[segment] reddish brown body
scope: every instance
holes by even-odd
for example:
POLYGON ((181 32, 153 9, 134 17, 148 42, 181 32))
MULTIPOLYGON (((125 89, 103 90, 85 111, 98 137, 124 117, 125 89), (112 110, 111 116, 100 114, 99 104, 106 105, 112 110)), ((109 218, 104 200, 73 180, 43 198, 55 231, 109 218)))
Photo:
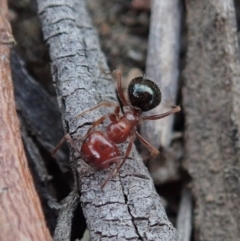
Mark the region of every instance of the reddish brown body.
POLYGON ((81 149, 81 153, 85 161, 99 169, 104 169, 109 167, 112 163, 116 162, 118 156, 118 161, 121 157, 120 152, 117 146, 110 140, 106 137, 105 137, 103 133, 99 131, 94 131, 89 134, 83 142, 81 149))
POLYGON ((126 112, 125 113, 122 117, 118 116, 115 113, 116 121, 112 121, 107 128, 107 130, 106 130, 108 138, 112 141, 117 144, 124 143, 138 124, 139 123, 139 119, 137 115, 133 113, 130 110, 126 112))
POLYGON ((118 162, 123 158, 121 154, 119 149, 116 144, 124 143, 128 138, 131 134, 131 133, 135 128, 140 119, 129 111, 124 114, 120 118, 119 113, 111 114, 110 119, 113 121, 108 126, 106 130, 106 134, 103 134, 102 132, 90 129, 82 145, 80 153, 85 161, 99 169, 103 169, 107 168, 112 164, 118 162))

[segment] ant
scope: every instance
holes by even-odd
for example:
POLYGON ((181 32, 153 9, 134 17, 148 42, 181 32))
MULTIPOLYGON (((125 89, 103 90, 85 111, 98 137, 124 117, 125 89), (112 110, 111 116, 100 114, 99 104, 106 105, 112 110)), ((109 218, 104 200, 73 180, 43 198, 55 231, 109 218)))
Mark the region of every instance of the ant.
POLYGON ((143 112, 149 111, 159 105, 161 101, 161 92, 157 85, 151 80, 140 77, 133 78, 128 87, 129 104, 124 96, 121 84, 121 72, 117 70, 115 71, 117 78, 117 92, 123 106, 123 114, 120 114, 120 108, 119 104, 112 102, 102 102, 95 106, 78 114, 76 117, 79 117, 100 107, 115 107, 114 112, 102 116, 92 124, 84 138, 82 138, 83 142, 80 151, 76 148, 72 139, 69 134, 66 134, 58 144, 53 152, 53 156, 65 140, 66 142, 67 140, 74 150, 78 152, 85 161, 98 169, 107 169, 111 164, 115 163, 115 166, 104 182, 101 187, 103 189, 107 183, 112 177, 114 173, 118 173, 128 157, 131 151, 135 136, 137 136, 143 145, 145 145, 149 150, 151 154, 155 156, 159 154, 159 151, 155 148, 139 134, 136 128, 138 124, 148 120, 155 120, 160 119, 180 111, 181 110, 180 106, 173 106, 171 111, 162 114, 147 116, 141 116, 143 112), (108 117, 110 121, 104 132, 98 130, 94 130, 94 128, 101 124, 108 117), (119 149, 116 144, 124 143, 129 140, 124 156, 122 156, 119 149))

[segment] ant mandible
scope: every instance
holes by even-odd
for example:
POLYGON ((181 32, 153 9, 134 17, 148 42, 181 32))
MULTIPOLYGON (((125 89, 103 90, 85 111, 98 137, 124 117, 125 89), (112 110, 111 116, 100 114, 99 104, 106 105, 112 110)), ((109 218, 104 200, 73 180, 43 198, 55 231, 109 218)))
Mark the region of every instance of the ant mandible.
POLYGON ((119 104, 111 102, 102 102, 94 107, 84 111, 77 115, 77 117, 83 116, 83 115, 100 107, 115 107, 114 112, 104 115, 94 122, 83 139, 83 141, 80 152, 76 147, 72 139, 69 134, 66 134, 58 144, 53 152, 53 156, 65 140, 72 146, 74 150, 78 152, 83 160, 98 169, 107 169, 111 164, 115 163, 115 166, 100 188, 104 188, 115 172, 117 174, 127 159, 131 151, 135 136, 137 136, 143 145, 144 145, 148 148, 152 155, 158 155, 159 151, 155 148, 137 132, 137 125, 147 120, 155 120, 160 119, 180 111, 181 110, 180 106, 173 106, 171 111, 162 114, 147 116, 141 116, 143 112, 149 111, 159 105, 161 101, 161 92, 157 85, 151 80, 140 77, 133 78, 128 87, 129 104, 124 96, 121 84, 121 72, 117 70, 115 71, 117 78, 117 92, 123 106, 123 114, 120 114, 120 108, 119 104), (101 124, 108 117, 110 121, 104 132, 98 130, 94 130, 94 128, 101 124), (128 138, 129 142, 124 155, 122 156, 119 149, 116 144, 125 143, 128 138))

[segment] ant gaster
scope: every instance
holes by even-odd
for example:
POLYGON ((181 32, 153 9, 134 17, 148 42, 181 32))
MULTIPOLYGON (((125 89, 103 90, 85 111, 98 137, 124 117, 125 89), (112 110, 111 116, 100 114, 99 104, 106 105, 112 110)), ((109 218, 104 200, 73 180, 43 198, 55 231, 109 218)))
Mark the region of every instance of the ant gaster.
POLYGON ((117 78, 117 91, 123 106, 123 114, 120 114, 120 107, 117 103, 111 102, 103 102, 77 115, 79 117, 100 107, 115 107, 114 112, 104 115, 94 122, 84 138, 80 151, 75 146, 69 134, 65 135, 59 143, 53 152, 54 155, 64 141, 67 140, 74 149, 75 151, 79 152, 82 158, 88 163, 98 169, 107 169, 111 164, 115 163, 115 166, 102 185, 102 189, 112 177, 114 173, 118 173, 128 157, 131 151, 135 136, 137 136, 143 145, 144 145, 148 148, 152 155, 158 155, 159 151, 155 148, 137 132, 137 125, 147 120, 155 120, 160 119, 180 111, 182 109, 178 106, 173 106, 171 111, 159 115, 141 116, 143 112, 151 110, 160 104, 161 100, 161 92, 157 85, 151 80, 140 77, 133 78, 128 87, 129 104, 124 96, 121 84, 121 72, 117 70, 115 71, 117 78), (107 117, 111 120, 104 132, 98 130, 94 130, 94 128, 101 124, 107 117), (125 154, 122 156, 119 149, 116 144, 124 143, 128 139, 129 142, 125 154))

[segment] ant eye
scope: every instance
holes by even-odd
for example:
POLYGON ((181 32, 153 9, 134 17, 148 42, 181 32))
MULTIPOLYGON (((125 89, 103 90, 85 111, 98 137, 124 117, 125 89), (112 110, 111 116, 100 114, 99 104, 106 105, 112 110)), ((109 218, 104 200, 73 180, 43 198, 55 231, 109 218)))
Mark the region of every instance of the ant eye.
POLYGON ((148 79, 143 79, 143 77, 135 77, 130 83, 128 88, 128 92, 129 100, 132 106, 140 108, 143 112, 146 111, 150 110, 154 108, 160 104, 161 100, 161 92, 158 86, 152 81, 148 79))

